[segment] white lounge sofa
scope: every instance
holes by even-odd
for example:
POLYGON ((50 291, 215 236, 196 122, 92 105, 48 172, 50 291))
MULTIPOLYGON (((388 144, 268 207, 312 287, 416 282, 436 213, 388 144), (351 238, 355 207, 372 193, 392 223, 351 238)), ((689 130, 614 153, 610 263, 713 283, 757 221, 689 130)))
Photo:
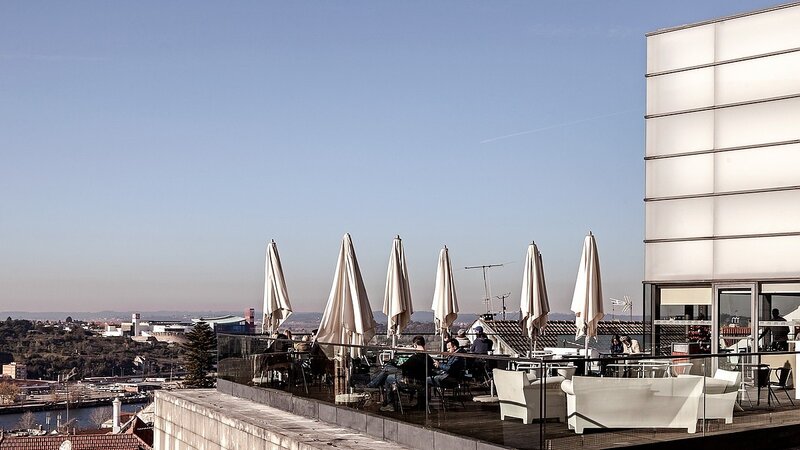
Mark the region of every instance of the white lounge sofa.
MULTIPOLYGON (((542 389, 542 379, 531 382, 525 372, 493 369, 493 378, 499 399, 501 420, 511 417, 520 418, 526 424, 530 424, 535 419, 540 419, 540 401, 542 389)), ((545 396, 545 418, 555 418, 564 423, 566 416, 566 397, 559 385, 564 381, 564 377, 557 376, 555 377, 547 377, 544 388, 545 396)))
MULTIPOLYGON (((706 377, 704 381, 704 395, 700 400, 698 406, 698 419, 724 419, 726 423, 732 423, 734 410, 738 396, 738 392, 741 384, 741 373, 721 369, 717 369, 713 378, 706 377)), ((703 377, 691 375, 679 375, 679 378, 697 377, 703 380, 703 377)))
POLYGON ((684 428, 690 433, 697 431, 698 407, 702 392, 702 377, 658 378, 604 378, 575 376, 570 380, 566 380, 561 383, 562 390, 567 394, 567 421, 569 428, 581 435, 586 428, 684 428))

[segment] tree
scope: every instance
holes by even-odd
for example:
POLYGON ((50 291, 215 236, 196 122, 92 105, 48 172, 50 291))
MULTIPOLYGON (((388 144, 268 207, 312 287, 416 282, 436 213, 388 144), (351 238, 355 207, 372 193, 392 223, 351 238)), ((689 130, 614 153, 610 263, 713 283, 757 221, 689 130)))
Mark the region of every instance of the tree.
POLYGON ((18 424, 18 428, 22 430, 29 430, 34 428, 37 424, 35 415, 30 411, 26 411, 20 418, 18 424))
POLYGON ((206 322, 200 321, 195 325, 191 331, 186 334, 187 339, 187 343, 182 345, 184 352, 184 362, 186 367, 187 373, 185 385, 191 387, 213 387, 215 380, 207 375, 213 370, 217 343, 216 340, 216 334, 206 322))
POLYGON ((112 410, 109 408, 96 408, 91 412, 89 420, 99 429, 101 428, 104 423, 108 420, 112 418, 112 410))
POLYGON ((0 404, 12 404, 16 402, 16 399, 19 393, 19 388, 14 384, 10 382, 0 382, 0 404))

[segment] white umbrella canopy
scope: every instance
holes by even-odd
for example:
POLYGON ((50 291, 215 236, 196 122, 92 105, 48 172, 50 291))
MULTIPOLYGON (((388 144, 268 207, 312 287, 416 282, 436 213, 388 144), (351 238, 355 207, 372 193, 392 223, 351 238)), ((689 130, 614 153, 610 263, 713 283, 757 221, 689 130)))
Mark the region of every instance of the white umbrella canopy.
POLYGON ((453 273, 447 247, 446 246, 440 251, 432 307, 434 313, 435 331, 441 335, 443 331, 447 331, 458 316, 459 311, 456 292, 456 288, 453 277, 453 273))
POLYGON ((546 326, 550 309, 543 268, 542 257, 535 243, 531 243, 528 247, 524 269, 520 304, 522 325, 529 338, 533 340, 546 326))
MULTIPOLYGON (((346 233, 343 238, 331 291, 318 329, 317 340, 321 343, 357 345, 363 345, 369 342, 375 334, 376 325, 363 281, 350 235, 346 233)), ((321 348, 329 358, 336 353, 343 353, 343 349, 336 349, 332 346, 322 344, 321 348)), ((352 354, 359 354, 359 349, 350 349, 352 354)))
POLYGON ((411 293, 408 276, 407 266, 401 239, 398 235, 393 241, 386 281, 383 311, 388 317, 387 336, 392 336, 394 340, 410 322, 413 309, 411 293))
POLYGON ((269 244, 266 252, 265 275, 263 318, 262 331, 266 333, 272 333, 276 331, 287 318, 291 315, 292 311, 281 263, 276 243, 273 239, 269 244))
POLYGON ((576 316, 576 337, 585 336, 586 346, 588 348, 588 338, 597 336, 597 326, 604 316, 603 300, 599 259, 595 238, 590 231, 585 238, 580 264, 578 270, 571 308, 576 316))

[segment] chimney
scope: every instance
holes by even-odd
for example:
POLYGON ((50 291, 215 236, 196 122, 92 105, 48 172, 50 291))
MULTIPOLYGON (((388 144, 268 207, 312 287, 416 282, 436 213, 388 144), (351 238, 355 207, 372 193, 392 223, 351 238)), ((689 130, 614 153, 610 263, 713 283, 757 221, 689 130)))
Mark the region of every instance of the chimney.
POLYGON ((121 406, 121 401, 116 396, 112 402, 112 408, 113 412, 112 419, 112 433, 119 433, 121 426, 120 422, 121 406))

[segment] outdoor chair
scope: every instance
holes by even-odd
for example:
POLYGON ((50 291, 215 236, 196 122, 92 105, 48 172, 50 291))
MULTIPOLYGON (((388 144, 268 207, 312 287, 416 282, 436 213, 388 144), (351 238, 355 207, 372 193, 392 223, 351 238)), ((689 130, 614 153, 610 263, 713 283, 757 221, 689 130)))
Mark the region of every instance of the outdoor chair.
POLYGON ((431 412, 427 401, 426 403, 427 383, 424 381, 402 376, 397 382, 393 384, 391 388, 396 390, 397 395, 395 397, 401 414, 405 414, 405 409, 411 409, 411 401, 416 397, 417 403, 415 408, 420 409, 423 404, 425 409, 429 412, 431 412), (402 394, 408 394, 408 400, 404 409, 402 394))
POLYGON ((439 386, 434 386, 434 393, 439 397, 441 406, 443 410, 447 411, 447 403, 454 404, 460 404, 462 408, 465 407, 463 398, 469 390, 464 377, 448 377, 441 381, 439 386), (450 391, 450 395, 448 396, 448 391, 450 391))
POLYGON ((564 381, 564 377, 548 377, 546 381, 541 379, 531 383, 528 378, 526 373, 519 371, 508 371, 500 369, 494 369, 494 379, 500 404, 501 421, 509 417, 521 418, 524 424, 530 424, 535 419, 541 419, 542 395, 544 392, 544 418, 556 418, 560 421, 565 422, 567 403, 565 394, 560 388, 560 383, 564 381), (543 381, 547 384, 542 386, 543 381))
POLYGON ((770 381, 767 387, 770 393, 775 399, 780 407, 781 404, 774 390, 783 390, 793 407, 794 405, 793 401, 788 391, 789 389, 788 383, 791 378, 791 367, 781 367, 774 369, 776 371, 777 381, 770 381))
MULTIPOLYGON (((698 419, 724 419, 725 423, 732 423, 734 409, 738 406, 736 402, 741 384, 741 373, 739 372, 722 369, 717 369, 713 378, 703 377, 703 395, 702 399, 698 404, 698 419)), ((679 374, 677 378, 698 378, 698 375, 679 374)))

